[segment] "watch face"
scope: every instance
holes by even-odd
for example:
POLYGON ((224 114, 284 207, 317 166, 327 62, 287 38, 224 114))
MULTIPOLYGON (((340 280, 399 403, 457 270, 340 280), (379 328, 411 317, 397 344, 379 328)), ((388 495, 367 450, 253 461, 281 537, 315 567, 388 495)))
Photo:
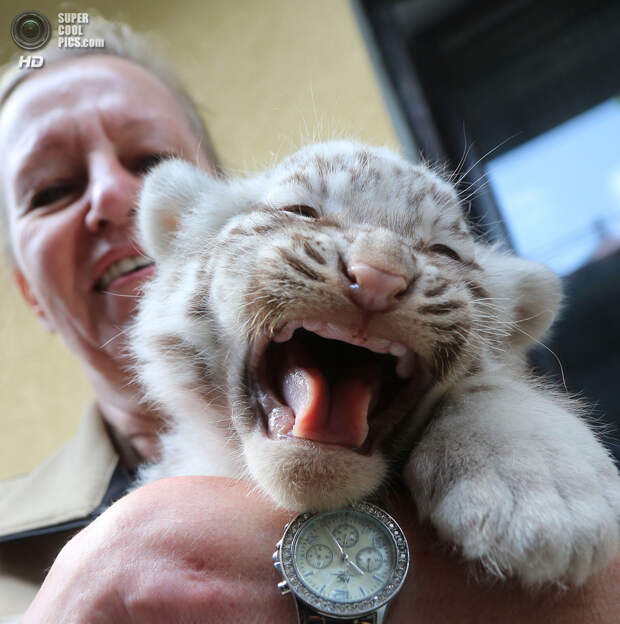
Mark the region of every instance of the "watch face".
POLYGON ((362 503, 346 509, 315 514, 302 514, 295 519, 285 532, 280 552, 282 571, 292 591, 302 600, 320 612, 343 617, 371 612, 381 607, 397 593, 403 582, 408 569, 409 557, 407 543, 402 531, 394 519, 380 509, 368 503, 362 503))

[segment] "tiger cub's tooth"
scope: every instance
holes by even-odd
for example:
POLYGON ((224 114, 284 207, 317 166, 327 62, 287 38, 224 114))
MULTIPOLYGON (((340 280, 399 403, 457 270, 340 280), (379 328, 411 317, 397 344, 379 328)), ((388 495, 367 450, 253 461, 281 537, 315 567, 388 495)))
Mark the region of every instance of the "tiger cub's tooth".
POLYGON ((287 323, 282 329, 273 336, 272 340, 278 343, 285 342, 290 340, 296 328, 295 323, 287 323))
POLYGON ((389 353, 397 357, 401 357, 405 355, 406 354, 408 349, 403 345, 399 343, 392 343, 389 348, 389 353))
POLYGON ((316 332, 321 326, 322 325, 321 321, 315 320, 305 320, 302 322, 304 329, 305 329, 312 332, 316 332))
POLYGON ((339 340, 343 340, 343 333, 341 329, 337 326, 331 323, 326 323, 324 326, 324 330, 327 338, 331 338, 339 340))
POLYGON ((405 379, 411 377, 414 371, 415 363, 415 353, 409 350, 407 353, 400 357, 397 363, 396 370, 395 368, 397 374, 400 378, 405 379))
POLYGON ((366 346, 376 353, 388 353, 391 342, 386 339, 376 338, 373 339, 369 340, 365 346, 366 346))

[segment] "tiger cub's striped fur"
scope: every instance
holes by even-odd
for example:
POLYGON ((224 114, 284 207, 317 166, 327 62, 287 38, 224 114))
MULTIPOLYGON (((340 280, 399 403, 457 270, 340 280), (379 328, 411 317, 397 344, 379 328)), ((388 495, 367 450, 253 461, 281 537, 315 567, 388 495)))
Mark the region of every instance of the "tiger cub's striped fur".
POLYGON ((171 430, 163 437, 163 459, 143 472, 144 480, 187 473, 249 477, 279 504, 294 509, 321 509, 339 506, 374 493, 400 469, 422 515, 468 559, 481 561, 496 575, 516 575, 527 585, 562 581, 580 583, 612 558, 619 545, 620 481, 612 461, 569 401, 540 387, 528 377, 524 357, 527 347, 547 330, 559 306, 560 281, 544 266, 502 253, 472 238, 452 187, 423 166, 411 165, 385 148, 371 148, 345 141, 310 146, 289 157, 274 169, 247 179, 217 179, 181 161, 167 161, 148 175, 142 195, 139 222, 143 245, 157 263, 157 275, 146 287, 132 337, 140 376, 149 396, 171 414, 171 430))

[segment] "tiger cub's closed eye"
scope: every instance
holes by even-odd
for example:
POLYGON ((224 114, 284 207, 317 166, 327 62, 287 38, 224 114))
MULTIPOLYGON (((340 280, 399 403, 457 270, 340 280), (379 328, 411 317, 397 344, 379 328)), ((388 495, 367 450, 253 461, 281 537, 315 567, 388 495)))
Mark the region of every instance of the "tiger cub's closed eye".
POLYGON ((309 206, 305 205, 291 205, 283 208, 282 210, 288 212, 301 216, 315 219, 319 217, 318 212, 313 208, 309 206))
POLYGON ((429 250, 433 253, 445 256, 457 261, 461 261, 461 257, 458 253, 448 246, 443 244, 434 244, 430 246, 429 250))

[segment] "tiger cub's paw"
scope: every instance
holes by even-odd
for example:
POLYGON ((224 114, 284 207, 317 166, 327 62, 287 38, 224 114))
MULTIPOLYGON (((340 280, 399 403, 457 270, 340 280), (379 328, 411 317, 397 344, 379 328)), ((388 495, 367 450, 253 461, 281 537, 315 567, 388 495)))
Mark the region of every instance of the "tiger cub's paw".
POLYGON ((498 465, 485 467, 454 479, 432 473, 430 458, 413 456, 407 468, 406 477, 422 516, 430 521, 442 539, 455 545, 467 560, 480 562, 491 575, 499 577, 516 577, 526 587, 538 587, 549 583, 578 586, 585 582, 589 576, 612 561, 620 549, 620 477, 612 462, 608 459, 593 467, 576 456, 562 462, 549 461, 541 471, 540 456, 531 462, 522 457, 518 463, 505 458, 498 465))

